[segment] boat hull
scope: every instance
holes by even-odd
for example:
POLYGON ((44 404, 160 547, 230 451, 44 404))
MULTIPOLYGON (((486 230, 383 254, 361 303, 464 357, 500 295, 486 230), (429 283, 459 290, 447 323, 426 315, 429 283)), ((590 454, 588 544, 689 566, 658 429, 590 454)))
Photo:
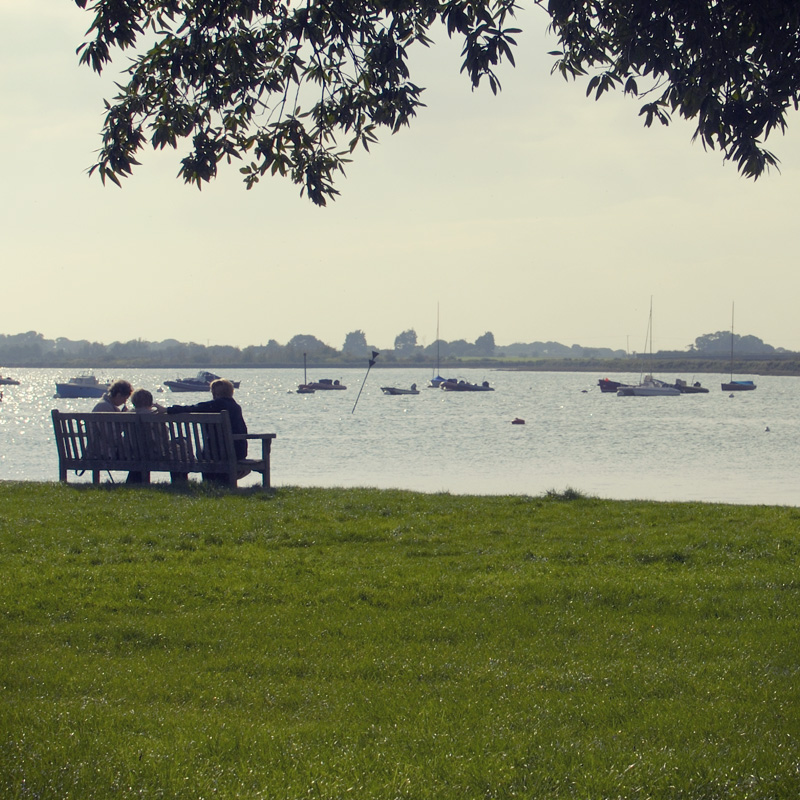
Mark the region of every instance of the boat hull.
POLYGON ((678 389, 672 386, 643 384, 635 386, 624 386, 619 388, 617 392, 617 396, 635 396, 639 397, 662 396, 678 396, 682 393, 678 389))
POLYGON ((632 387, 628 390, 618 390, 618 396, 636 396, 640 397, 661 396, 678 396, 682 393, 677 390, 662 388, 636 387, 632 387))
POLYGON ((675 387, 683 394, 689 394, 708 393, 709 389, 701 386, 700 382, 695 382, 692 384, 688 384, 684 379, 676 379, 675 387))
POLYGON ((165 381, 164 385, 172 391, 175 392, 205 392, 210 391, 210 384, 198 382, 172 381, 165 381))
POLYGON ((626 384, 605 378, 598 380, 598 385, 602 393, 616 393, 619 388, 626 386, 626 384))
POLYGON ((303 384, 298 387, 298 393, 310 393, 316 391, 345 390, 348 388, 338 381, 333 381, 329 379, 323 379, 319 381, 307 384, 303 384))
POLYGON ((387 395, 418 395, 420 392, 416 389, 408 389, 393 387, 381 387, 382 392, 387 395))
POLYGON ((487 392, 494 391, 494 388, 487 385, 481 385, 466 383, 459 383, 447 381, 442 384, 440 388, 447 392, 487 392))
POLYGON ((721 384, 722 391, 753 391, 758 387, 751 381, 735 381, 733 382, 721 384))
MULTIPOLYGON (((172 392, 205 392, 210 391, 211 383, 215 380, 219 379, 219 376, 206 371, 202 371, 195 377, 164 381, 164 385, 169 388, 172 392)), ((230 381, 236 390, 240 387, 240 381, 230 381)))
POLYGON ((101 398, 106 393, 108 386, 103 386, 94 387, 92 386, 84 386, 67 383, 56 383, 56 396, 63 399, 78 398, 101 398))

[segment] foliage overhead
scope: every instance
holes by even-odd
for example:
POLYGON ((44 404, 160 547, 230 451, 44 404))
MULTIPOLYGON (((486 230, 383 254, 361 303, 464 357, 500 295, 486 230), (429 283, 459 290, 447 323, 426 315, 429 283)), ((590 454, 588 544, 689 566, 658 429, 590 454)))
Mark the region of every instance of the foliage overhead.
POLYGON ((552 52, 559 58, 554 68, 566 78, 590 75, 586 93, 597 97, 616 87, 636 97, 651 97, 639 110, 647 127, 656 119, 667 125, 674 111, 696 123, 695 137, 711 150, 717 147, 748 177, 758 178, 766 168, 777 165, 777 158, 763 147, 764 140, 775 130, 785 131, 787 111, 800 100, 800 4, 791 0, 549 0, 549 13, 562 50, 552 52))
MULTIPOLYGON (((412 46, 430 46, 433 26, 442 22, 449 36, 463 39, 462 66, 474 88, 485 79, 495 94, 501 86, 495 70, 504 59, 513 65, 515 0, 304 0, 74 0, 95 17, 79 50, 80 60, 99 73, 111 62, 116 50, 133 52, 116 97, 107 102, 100 154, 91 171, 117 184, 132 172, 141 149, 188 146, 178 174, 199 187, 216 176, 219 162, 238 160, 248 189, 267 174, 289 176, 313 202, 323 206, 338 193, 333 182, 358 147, 368 150, 382 128, 395 132, 409 123, 422 105, 423 88, 412 82, 407 59, 412 46)), ((554 70, 568 78, 587 78, 587 93, 598 98, 613 88, 648 100, 639 111, 648 127, 655 119, 667 125, 673 112, 696 122, 696 135, 707 148, 718 148, 746 175, 756 178, 778 161, 762 144, 773 130, 785 130, 787 109, 797 105, 800 88, 800 4, 786 0, 532 0, 549 14, 558 46, 554 70)))
POLYGON ((243 159, 242 173, 249 189, 266 173, 290 176, 320 206, 337 193, 332 181, 358 146, 369 149, 381 127, 397 132, 420 109, 422 88, 411 81, 407 61, 410 46, 429 44, 428 30, 440 18, 450 34, 464 37, 463 67, 476 87, 485 77, 495 92, 500 84, 493 69, 504 57, 512 62, 513 29, 505 25, 514 10, 514 0, 492 0, 488 3, 465 0, 395 0, 389 3, 354 0, 309 0, 303 3, 274 0, 74 0, 96 16, 79 51, 81 61, 100 73, 111 60, 113 50, 137 49, 118 94, 106 107, 102 149, 93 170, 115 183, 132 172, 138 151, 149 142, 155 150, 190 140, 191 150, 181 163, 180 176, 199 187, 216 175, 221 160, 243 159))

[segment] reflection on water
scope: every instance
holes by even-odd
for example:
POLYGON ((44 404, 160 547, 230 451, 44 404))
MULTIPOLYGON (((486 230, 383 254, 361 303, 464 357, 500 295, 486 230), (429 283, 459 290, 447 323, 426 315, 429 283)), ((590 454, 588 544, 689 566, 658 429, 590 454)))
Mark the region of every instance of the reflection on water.
MULTIPOLYGON (((273 450, 273 485, 364 486, 475 494, 535 494, 572 487, 588 494, 617 499, 698 500, 756 504, 800 505, 796 481, 800 444, 800 422, 794 413, 800 379, 761 377, 756 391, 730 397, 719 389, 722 376, 701 376, 711 393, 676 397, 624 398, 599 393, 596 373, 526 373, 462 370, 458 376, 477 383, 488 379, 497 391, 490 393, 448 393, 427 389, 414 396, 384 396, 380 385, 425 386, 430 375, 423 369, 390 370, 376 366, 369 374, 354 414, 353 407, 366 370, 325 370, 315 377, 340 378, 349 390, 302 395, 294 393, 303 370, 214 370, 243 382, 237 394, 251 430, 277 432, 273 450), (526 425, 511 425, 515 417, 524 418, 526 425)), ((0 480, 57 480, 57 463, 49 410, 90 410, 95 400, 54 400, 54 381, 68 378, 75 370, 8 370, 22 385, 5 387, 0 410, 0 480)), ((204 399, 204 395, 156 393, 163 380, 176 377, 173 370, 98 371, 98 378, 124 377, 151 390, 160 402, 184 404, 204 399)), ((256 482, 256 475, 241 483, 256 482)))

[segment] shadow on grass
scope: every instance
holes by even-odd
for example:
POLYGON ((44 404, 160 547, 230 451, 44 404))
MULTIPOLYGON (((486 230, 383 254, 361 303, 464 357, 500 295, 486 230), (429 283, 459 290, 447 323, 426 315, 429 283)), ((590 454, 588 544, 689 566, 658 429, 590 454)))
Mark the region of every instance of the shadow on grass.
POLYGON ((98 484, 64 484, 71 489, 80 492, 103 491, 103 492, 128 491, 134 492, 153 491, 166 495, 211 497, 216 496, 252 496, 267 499, 275 497, 277 491, 274 487, 266 488, 259 485, 244 487, 232 487, 211 482, 191 481, 175 483, 162 482, 146 484, 128 484, 123 481, 117 482, 112 480, 98 484))

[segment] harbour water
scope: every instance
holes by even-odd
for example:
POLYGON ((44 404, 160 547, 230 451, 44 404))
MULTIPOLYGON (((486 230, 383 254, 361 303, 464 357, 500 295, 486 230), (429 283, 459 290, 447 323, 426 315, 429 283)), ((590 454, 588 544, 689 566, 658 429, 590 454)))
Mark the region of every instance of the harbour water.
MULTIPOLYGON (((337 378, 349 389, 304 395, 295 392, 303 370, 208 368, 242 383, 236 394, 252 432, 277 432, 273 448, 273 486, 365 486, 460 494, 538 494, 570 488, 604 498, 723 502, 799 506, 800 418, 797 411, 800 377, 756 377, 758 390, 730 395, 719 388, 724 375, 658 375, 663 381, 700 379, 710 393, 675 397, 625 398, 599 392, 598 373, 559 373, 456 370, 449 375, 474 382, 489 381, 496 391, 483 393, 450 393, 426 388, 431 370, 373 368, 365 379, 365 369, 317 369, 308 379, 337 378), (385 396, 380 386, 405 386, 419 385, 420 395, 385 396), (525 419, 525 425, 511 425, 514 418, 525 419)), ((54 399, 55 382, 68 379, 77 370, 3 369, 22 383, 18 386, 4 386, 0 412, 0 480, 56 481, 58 476, 50 410, 92 410, 94 399, 54 399)), ((125 378, 154 392, 157 401, 166 405, 195 403, 207 395, 158 392, 164 380, 193 374, 197 370, 97 370, 98 378, 125 378)), ((637 372, 611 378, 638 382, 637 372)), ((258 476, 249 476, 240 485, 257 482, 258 476)))

